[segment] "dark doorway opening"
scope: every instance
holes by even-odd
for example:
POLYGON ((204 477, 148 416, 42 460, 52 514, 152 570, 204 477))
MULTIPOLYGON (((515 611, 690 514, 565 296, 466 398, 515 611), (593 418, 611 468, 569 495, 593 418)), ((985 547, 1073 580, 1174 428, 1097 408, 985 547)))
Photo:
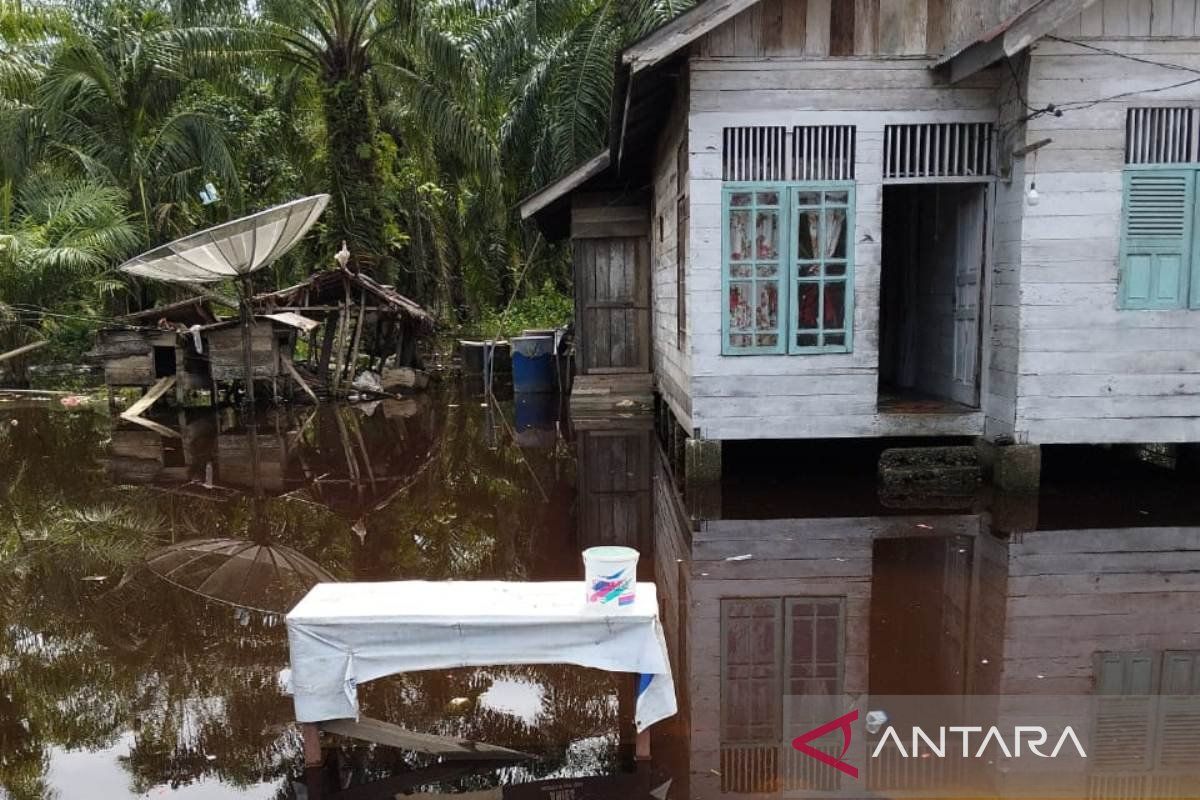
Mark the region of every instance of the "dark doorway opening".
POLYGON ((176 375, 177 370, 176 355, 175 347, 155 346, 153 350, 155 377, 160 378, 176 375))
POLYGON ((970 613, 970 603, 974 541, 968 536, 879 539, 874 544, 870 623, 869 690, 873 696, 934 696, 959 694, 965 692, 970 613))
POLYGON ((966 183, 897 185, 884 187, 880 324, 880 411, 947 412, 979 407, 981 299, 986 231, 987 185, 966 183))

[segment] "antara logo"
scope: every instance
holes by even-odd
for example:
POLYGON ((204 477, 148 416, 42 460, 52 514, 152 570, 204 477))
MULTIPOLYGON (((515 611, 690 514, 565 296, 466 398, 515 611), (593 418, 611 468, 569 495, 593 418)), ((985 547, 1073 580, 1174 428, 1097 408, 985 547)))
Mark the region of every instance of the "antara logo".
MULTIPOLYGON (((888 726, 871 754, 872 759, 878 758, 890 741, 901 758, 946 757, 948 738, 960 737, 959 756, 963 758, 983 758, 993 743, 1007 758, 1021 758, 1025 751, 1039 758, 1056 758, 1068 743, 1083 759, 1088 757, 1071 725, 1065 727, 1050 753, 1042 752, 1050 738, 1049 732, 1042 726, 1015 726, 1011 737, 1007 739, 995 725, 985 730, 979 726, 951 726, 938 728, 936 740, 920 727, 913 727, 908 749, 893 726, 888 726), (977 741, 979 746, 972 748, 972 741, 977 741), (981 740, 972 738, 982 734, 981 740)), ((853 740, 852 724, 860 718, 857 709, 796 737, 791 743, 794 749, 855 779, 859 776, 858 768, 844 760, 853 740), (842 738, 841 752, 837 757, 817 749, 810 743, 834 732, 840 731, 842 738)))
POLYGON ((859 713, 856 709, 844 715, 795 738, 792 743, 793 748, 802 753, 857 779, 859 774, 858 768, 842 760, 848 751, 852 741, 853 732, 851 724, 859 719, 859 713), (811 746, 809 742, 823 737, 835 730, 840 730, 843 738, 841 754, 836 758, 811 746))

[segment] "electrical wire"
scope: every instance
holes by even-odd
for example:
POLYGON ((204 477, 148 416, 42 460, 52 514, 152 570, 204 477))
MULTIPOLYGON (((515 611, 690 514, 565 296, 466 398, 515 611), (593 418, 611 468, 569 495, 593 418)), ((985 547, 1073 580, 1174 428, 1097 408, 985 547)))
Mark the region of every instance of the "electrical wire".
POLYGON ((1176 63, 1159 61, 1126 53, 1085 42, 1052 35, 1048 35, 1047 39, 1093 51, 1101 54, 1124 59, 1134 62, 1168 69, 1188 72, 1200 75, 1200 68, 1176 63))
POLYGON ((1024 123, 1048 114, 1061 117, 1064 112, 1084 110, 1106 103, 1118 101, 1130 97, 1153 94, 1189 86, 1200 83, 1200 68, 1172 62, 1160 61, 1120 52, 1101 46, 1062 37, 1051 35, 1045 38, 1058 42, 1071 45, 1103 55, 1164 69, 1184 72, 1199 76, 1190 79, 1156 87, 1126 91, 1103 97, 1093 99, 1069 101, 1057 104, 1052 103, 1040 108, 1029 105, 1021 92, 1019 79, 1010 59, 1005 58, 1017 88, 1018 97, 1030 112, 1021 122, 1024 123))

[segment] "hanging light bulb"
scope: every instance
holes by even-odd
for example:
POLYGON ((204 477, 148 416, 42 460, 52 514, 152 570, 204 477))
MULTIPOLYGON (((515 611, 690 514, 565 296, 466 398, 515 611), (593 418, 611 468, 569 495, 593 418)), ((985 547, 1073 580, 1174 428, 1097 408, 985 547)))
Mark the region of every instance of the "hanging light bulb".
POLYGON ((1032 181, 1029 189, 1027 193, 1027 201, 1030 206, 1037 206, 1041 200, 1036 185, 1036 181, 1032 181))

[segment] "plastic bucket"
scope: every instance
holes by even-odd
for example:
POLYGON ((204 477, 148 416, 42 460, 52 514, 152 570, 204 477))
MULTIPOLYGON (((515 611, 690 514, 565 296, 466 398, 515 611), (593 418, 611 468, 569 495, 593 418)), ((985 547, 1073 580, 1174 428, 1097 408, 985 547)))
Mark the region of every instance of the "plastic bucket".
POLYGON ((514 337, 511 341, 512 351, 513 386, 515 393, 545 393, 558 391, 554 352, 554 335, 538 334, 538 335, 514 337))
POLYGON ((600 546, 589 548, 583 551, 586 586, 586 603, 589 608, 603 610, 632 607, 635 597, 639 552, 632 548, 620 546, 600 546))

